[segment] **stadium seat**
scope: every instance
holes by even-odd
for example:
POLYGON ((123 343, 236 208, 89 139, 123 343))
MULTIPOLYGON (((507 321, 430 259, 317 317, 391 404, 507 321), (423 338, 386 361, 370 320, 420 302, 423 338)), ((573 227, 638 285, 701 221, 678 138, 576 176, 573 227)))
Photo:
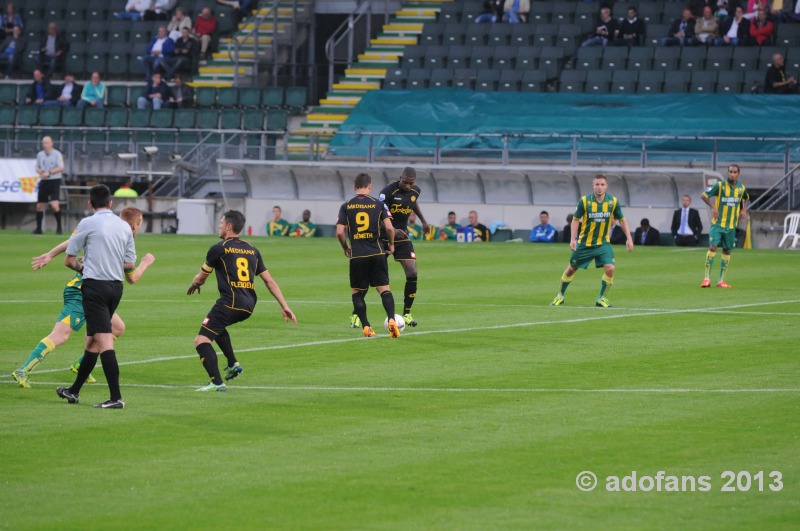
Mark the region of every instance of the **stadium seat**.
POLYGON ((71 51, 67 53, 64 64, 65 70, 66 72, 70 72, 77 76, 78 78, 83 77, 83 74, 86 70, 86 60, 84 54, 71 51))
POLYGON ((424 62, 421 66, 434 69, 443 67, 447 64, 448 58, 448 47, 441 45, 435 45, 433 46, 429 46, 425 52, 424 62))
POLYGON ((744 71, 738 70, 734 70, 732 71, 720 71, 717 78, 716 92, 721 93, 739 94, 742 93, 742 85, 744 77, 744 71))
POLYGON ((216 107, 216 98, 217 92, 215 88, 211 87, 199 87, 195 89, 195 102, 198 107, 216 107))
POLYGON ((80 72, 96 72, 105 73, 107 70, 107 62, 108 56, 104 53, 102 54, 87 54, 86 59, 85 68, 80 72))
POLYGON ((407 75, 407 69, 399 67, 397 68, 389 68, 383 81, 382 88, 389 90, 399 90, 405 88, 405 79, 407 75))
POLYGON ((663 24, 656 23, 647 25, 647 32, 644 44, 650 46, 660 47, 661 39, 668 36, 670 25, 669 23, 663 24))
POLYGON ((744 81, 742 87, 743 93, 749 93, 756 89, 760 92, 764 92, 765 73, 760 71, 752 71, 750 72, 744 72, 744 81))
POLYGON ((627 60, 627 65, 628 69, 643 70, 650 70, 652 66, 654 52, 654 48, 641 46, 639 47, 630 47, 627 60))
POLYGON ((495 91, 497 90, 497 86, 500 76, 500 70, 478 70, 476 75, 475 86, 475 90, 484 92, 495 91))
MULTIPOLYGON (((150 119, 151 109, 144 109, 132 108, 128 113, 128 127, 139 129, 146 129, 149 127, 150 119)), ((151 111, 154 112, 161 112, 160 110, 158 111, 151 111)))
POLYGON ((665 72, 665 81, 662 90, 665 93, 684 93, 688 92, 688 87, 691 77, 691 72, 681 71, 675 70, 677 71, 665 72))
POLYGON ((500 71, 500 78, 498 82, 498 91, 505 92, 516 92, 521 90, 521 83, 525 72, 509 69, 500 71))
POLYGON ((173 123, 174 109, 163 109, 163 108, 157 111, 153 111, 150 115, 149 127, 161 129, 171 127, 173 123))
POLYGON ((417 67, 423 67, 427 49, 421 46, 410 46, 403 52, 402 59, 402 66, 406 68, 417 67))
POLYGON ((772 66, 772 59, 775 54, 778 53, 782 54, 787 59, 786 47, 770 46, 768 47, 761 47, 759 50, 759 69, 765 72, 768 68, 772 66))
POLYGON ((453 86, 457 87, 473 89, 476 75, 476 71, 474 69, 466 68, 455 68, 454 71, 453 86))
POLYGON ((106 25, 107 37, 109 42, 130 42, 128 37, 130 29, 130 22, 122 20, 114 20, 105 23, 106 25))
POLYGON ((715 46, 709 48, 706 55, 706 61, 705 66, 706 70, 713 70, 717 71, 724 70, 729 70, 734 47, 732 46, 715 46))
POLYGON ((241 127, 246 130, 263 130, 264 128, 265 113, 260 111, 251 111, 243 113, 242 125, 241 127))
POLYGON ((106 111, 105 109, 91 108, 86 108, 84 115, 84 126, 89 127, 93 127, 97 128, 105 126, 105 115, 106 111))
POLYGON ((267 109, 283 107, 284 103, 285 90, 284 87, 266 87, 262 89, 261 101, 261 105, 267 109))
POLYGON ((59 106, 45 106, 40 109, 38 123, 41 126, 51 127, 59 125, 61 121, 61 112, 62 108, 59 106))
POLYGON ((528 46, 519 46, 516 53, 515 68, 522 70, 531 70, 536 68, 538 64, 538 58, 541 52, 541 48, 528 46))
POLYGON ((555 44, 558 30, 557 26, 550 23, 537 23, 530 42, 539 46, 554 46, 555 44))
POLYGON ((636 93, 649 94, 661 93, 665 75, 664 70, 643 70, 639 72, 636 93))
POLYGON ((465 44, 475 46, 483 46, 487 44, 488 31, 491 25, 487 24, 472 24, 467 26, 464 42, 465 44))
POLYGON ((510 44, 512 29, 515 26, 511 24, 491 24, 489 29, 488 38, 488 43, 497 46, 505 46, 510 44))
POLYGON ((576 52, 576 58, 574 64, 575 68, 586 70, 595 70, 600 69, 603 52, 603 47, 597 46, 587 47, 578 48, 576 52))
POLYGON ((105 0, 91 0, 87 3, 86 14, 86 20, 93 22, 106 22, 108 15, 108 2, 105 0))
POLYGON ((570 50, 574 49, 575 46, 579 44, 580 37, 582 32, 580 26, 571 23, 559 24, 557 31, 556 45, 564 47, 570 50))
POLYGON ((706 54, 706 50, 705 46, 687 46, 682 48, 679 63, 679 69, 684 70, 700 70, 704 69, 706 54))
POLYGON ((294 86, 286 88, 285 99, 285 106, 293 113, 301 112, 308 104, 308 88, 304 86, 294 86))
POLYGON ((610 88, 610 93, 634 93, 636 89, 636 82, 638 75, 638 71, 620 70, 616 70, 612 72, 612 82, 610 88))
MULTIPOLYGON (((0 83, 0 105, 18 105, 17 90, 17 85, 8 83, 0 83)), ((9 123, 7 122, 0 122, 1 123, 9 123)))
POLYGON ((735 47, 732 55, 730 68, 733 70, 746 71, 757 70, 759 61, 759 48, 755 47, 742 47, 739 46, 735 47))
POLYGON ((431 70, 427 68, 409 68, 406 80, 405 88, 426 88, 429 79, 431 75, 431 70))
POLYGON ((613 72, 608 70, 591 70, 586 73, 585 91, 588 93, 608 93, 609 90, 613 72))
POLYGON ((239 89, 235 87, 222 87, 217 90, 217 105, 222 108, 234 108, 239 106, 239 89))
POLYGON ((565 55, 567 52, 563 48, 557 47, 543 47, 540 52, 538 68, 545 71, 548 78, 552 78, 557 77, 559 71, 565 55))
POLYGON ((465 26, 460 23, 447 23, 444 27, 441 40, 441 44, 448 45, 459 45, 464 44, 464 34, 466 30, 465 26))
MULTIPOLYGON (((662 21, 662 16, 663 4, 660 2, 641 2, 638 7, 638 11, 637 16, 646 22, 647 26, 649 27, 654 24, 660 24, 662 21)), ((662 34, 657 35, 659 38, 667 36, 667 30, 662 34)))
POLYGON ((654 58, 652 68, 658 70, 663 70, 670 71, 677 70, 681 51, 681 47, 657 47, 654 52, 654 58))
POLYGON ((533 37, 534 24, 530 21, 526 24, 514 24, 511 31, 510 38, 510 44, 524 47, 533 44, 532 36, 533 37))
POLYGON ((516 46, 496 46, 492 66, 495 69, 509 69, 514 67, 515 59, 517 52, 516 46))
POLYGON ((218 124, 219 118, 217 108, 202 108, 197 110, 196 115, 196 127, 203 129, 218 129, 218 124))
POLYGON ((478 70, 491 68, 492 63, 495 50, 493 46, 474 46, 470 58, 470 67, 478 70))
POLYGON ((266 112, 266 129, 273 131, 281 131, 286 130, 288 123, 288 115, 286 111, 278 110, 271 110, 266 112))
POLYGON ((523 92, 544 92, 546 88, 545 84, 547 80, 547 76, 545 72, 540 70, 526 70, 523 74, 522 80, 520 84, 520 90, 523 92))
POLYGON ((780 46, 789 49, 800 46, 800 26, 790 23, 785 23, 777 26, 777 34, 774 41, 776 46, 780 46))
POLYGON ((17 125, 22 126, 34 126, 38 123, 39 111, 39 107, 35 106, 21 106, 17 115, 17 125))
POLYGON ((472 53, 472 49, 470 46, 462 45, 451 45, 448 49, 448 61, 447 66, 455 68, 467 68, 469 65, 469 61, 472 53))
POLYGON ((463 10, 463 6, 461 3, 453 2, 451 3, 443 3, 439 15, 439 20, 449 23, 461 23, 461 14, 463 10))
POLYGON ((606 46, 603 51, 603 55, 601 63, 602 68, 612 70, 625 69, 628 52, 628 48, 626 47, 606 46))
POLYGON ((420 45, 437 45, 441 43, 441 39, 444 28, 444 23, 436 22, 426 22, 424 25, 422 34, 420 35, 419 42, 420 45))
POLYGON ((122 128, 128 126, 128 109, 123 107, 114 107, 106 109, 105 117, 105 125, 110 128, 122 128))
MULTIPOLYGON (((126 85, 111 85, 107 87, 107 105, 113 107, 127 107, 129 103, 128 90, 130 88, 126 85)), ((140 92, 140 90, 136 93, 140 92)))
POLYGON ((717 75, 717 71, 692 71, 690 79, 690 92, 695 93, 713 93, 715 90, 717 75))
POLYGON ((553 2, 551 9, 551 23, 563 25, 572 23, 574 19, 574 15, 576 8, 575 4, 570 2, 553 2))
POLYGON ((454 69, 447 67, 432 70, 429 85, 430 88, 446 87, 451 86, 454 73, 454 69))
POLYGON ((173 117, 173 122, 172 127, 180 129, 189 129, 195 127, 196 110, 184 108, 175 110, 173 117))
POLYGON ((565 70, 561 72, 559 87, 559 92, 575 92, 579 93, 584 92, 584 86, 587 73, 583 70, 565 70))
MULTIPOLYGON (((541 0, 543 1, 538 1, 532 4, 532 8, 529 17, 528 24, 550 23, 552 14, 554 9, 553 0, 541 0)), ((519 26, 523 26, 525 24, 516 24, 519 26)), ((574 10, 574 5, 572 7, 574 10)))

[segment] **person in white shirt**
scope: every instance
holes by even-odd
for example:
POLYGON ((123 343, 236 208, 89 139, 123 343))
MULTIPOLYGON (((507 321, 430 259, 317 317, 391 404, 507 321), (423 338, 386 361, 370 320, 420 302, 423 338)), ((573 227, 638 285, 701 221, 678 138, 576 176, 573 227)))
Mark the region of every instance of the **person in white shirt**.
POLYGON ((682 207, 674 211, 671 230, 676 246, 698 246, 703 227, 699 213, 696 209, 690 208, 691 202, 691 197, 685 194, 682 198, 682 207))
POLYGON ((55 100, 46 100, 44 103, 45 106, 58 105, 65 107, 75 106, 81 97, 82 91, 82 87, 74 82, 74 75, 71 73, 66 73, 64 77, 64 84, 62 85, 61 92, 55 100))

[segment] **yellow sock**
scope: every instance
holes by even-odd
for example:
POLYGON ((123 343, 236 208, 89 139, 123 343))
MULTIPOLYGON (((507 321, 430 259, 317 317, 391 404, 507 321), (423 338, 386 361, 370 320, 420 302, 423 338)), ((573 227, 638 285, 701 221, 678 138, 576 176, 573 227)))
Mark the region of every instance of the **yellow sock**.
POLYGON ((613 284, 613 277, 609 277, 605 272, 601 280, 601 286, 600 293, 598 299, 602 298, 607 295, 611 288, 613 284))
POLYGON ((721 266, 720 271, 719 282, 723 282, 726 273, 730 262, 731 256, 730 254, 722 254, 721 266))
POLYGON ((56 347, 53 341, 46 337, 40 341, 35 349, 31 353, 28 359, 21 368, 26 371, 31 372, 42 362, 49 352, 53 351, 56 347))
POLYGON ((560 294, 563 296, 566 290, 569 286, 574 277, 574 273, 572 276, 568 276, 564 273, 561 278, 560 294))
POLYGON ((716 253, 715 251, 708 251, 706 256, 705 265, 705 277, 703 278, 710 279, 710 270, 714 260, 716 253))

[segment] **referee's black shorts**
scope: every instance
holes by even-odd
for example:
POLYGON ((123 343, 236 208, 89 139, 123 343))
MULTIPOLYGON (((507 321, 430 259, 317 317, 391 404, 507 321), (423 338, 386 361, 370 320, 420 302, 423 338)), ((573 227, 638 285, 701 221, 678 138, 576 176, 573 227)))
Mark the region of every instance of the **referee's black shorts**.
POLYGON ((351 258, 350 263, 350 284, 352 289, 367 290, 370 286, 375 287, 389 285, 389 279, 387 261, 387 255, 382 254, 367 257, 351 258))
POLYGON ((43 203, 60 200, 60 187, 62 183, 62 179, 48 179, 39 181, 37 200, 38 203, 43 203))
POLYGON ((86 336, 92 336, 98 333, 112 333, 111 319, 117 308, 123 294, 123 286, 121 281, 112 281, 89 279, 84 278, 81 290, 86 324, 86 336))
POLYGON ((198 334, 213 340, 225 331, 228 326, 246 320, 252 315, 252 311, 241 310, 228 307, 221 303, 217 302, 212 308, 203 321, 198 334))

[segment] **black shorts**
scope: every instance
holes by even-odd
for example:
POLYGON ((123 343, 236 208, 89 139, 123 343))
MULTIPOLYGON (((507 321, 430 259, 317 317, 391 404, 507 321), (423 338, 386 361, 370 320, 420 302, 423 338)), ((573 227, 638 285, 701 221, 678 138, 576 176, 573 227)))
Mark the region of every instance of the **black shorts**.
POLYGON ((213 340, 225 331, 228 326, 248 319, 253 313, 249 311, 233 309, 217 302, 204 319, 199 330, 198 334, 213 340))
POLYGON ((117 308, 123 294, 123 286, 121 281, 112 281, 89 279, 84 279, 81 290, 86 324, 86 336, 92 336, 98 333, 112 333, 111 319, 117 308))
MULTIPOLYGON (((395 251, 393 254, 395 261, 404 260, 416 260, 416 256, 414 250, 413 244, 411 240, 403 240, 395 243, 395 251)), ((386 244, 388 248, 388 240, 386 244)))
POLYGON ((37 203, 45 203, 51 201, 60 201, 60 187, 62 183, 62 179, 52 179, 40 180, 38 190, 37 203))
POLYGON ((387 255, 376 255, 368 257, 350 259, 350 285, 352 289, 367 290, 370 286, 374 287, 388 285, 389 281, 387 261, 387 255))

